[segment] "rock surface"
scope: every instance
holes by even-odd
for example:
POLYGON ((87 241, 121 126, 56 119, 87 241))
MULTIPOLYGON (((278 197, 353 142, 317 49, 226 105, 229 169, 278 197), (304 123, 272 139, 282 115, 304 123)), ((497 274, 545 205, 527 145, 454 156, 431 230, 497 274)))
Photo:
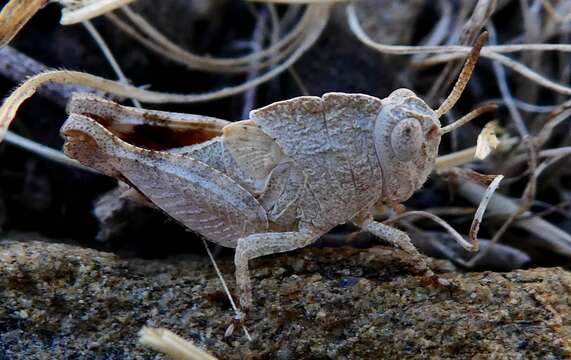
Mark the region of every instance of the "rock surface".
MULTIPOLYGON (((433 262, 433 268, 459 287, 454 291, 431 286, 415 273, 411 260, 401 251, 380 247, 364 250, 346 249, 308 249, 256 260, 253 265, 255 306, 246 325, 255 339, 249 344, 238 328, 228 339, 223 336, 234 313, 206 256, 191 255, 163 260, 120 259, 116 255, 70 245, 37 241, 4 241, 0 243, 0 359, 124 359, 163 358, 137 344, 137 333, 142 326, 166 327, 221 358, 271 358, 286 359, 309 358, 526 358, 559 359, 571 357, 571 274, 559 268, 529 270, 506 273, 456 273, 447 262, 433 262)), ((232 289, 232 258, 218 260, 220 267, 232 289)))

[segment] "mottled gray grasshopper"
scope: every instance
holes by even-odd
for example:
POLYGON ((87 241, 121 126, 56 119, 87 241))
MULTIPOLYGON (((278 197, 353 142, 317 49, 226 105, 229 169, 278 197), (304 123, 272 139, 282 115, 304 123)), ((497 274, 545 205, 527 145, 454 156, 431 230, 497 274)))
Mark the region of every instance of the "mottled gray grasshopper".
MULTIPOLYGON (((429 275, 433 275, 405 232, 373 220, 372 208, 379 203, 393 205, 402 203, 424 184, 434 165, 442 135, 475 117, 473 113, 444 128, 438 119, 455 104, 469 79, 484 41, 483 35, 472 51, 449 98, 435 111, 408 89, 398 89, 382 100, 363 94, 328 93, 321 97, 305 96, 275 103, 251 112, 250 119, 233 123, 208 117, 129 108, 91 95, 76 95, 68 105, 69 118, 60 130, 66 140, 64 148, 67 155, 94 169, 127 183, 144 199, 165 212, 180 223, 219 245, 235 248, 236 277, 242 309, 248 309, 252 303, 248 261, 260 256, 306 247, 338 224, 351 222, 417 257, 419 266, 429 275), (141 131, 153 129, 146 137, 141 131)), ((462 244, 468 249, 477 250, 476 238, 462 244)))

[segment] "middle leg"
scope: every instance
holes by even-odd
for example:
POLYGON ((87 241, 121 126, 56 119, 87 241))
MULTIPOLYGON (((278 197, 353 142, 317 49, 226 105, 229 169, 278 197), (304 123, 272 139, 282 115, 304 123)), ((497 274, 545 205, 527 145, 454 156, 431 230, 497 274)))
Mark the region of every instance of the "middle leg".
POLYGON ((293 232, 257 233, 238 240, 235 256, 236 276, 236 280, 239 291, 240 300, 240 304, 243 310, 247 311, 250 307, 252 303, 252 295, 251 282, 249 272, 248 261, 255 258, 271 254, 289 251, 307 246, 315 241, 323 232, 317 229, 307 226, 301 226, 300 231, 293 232))

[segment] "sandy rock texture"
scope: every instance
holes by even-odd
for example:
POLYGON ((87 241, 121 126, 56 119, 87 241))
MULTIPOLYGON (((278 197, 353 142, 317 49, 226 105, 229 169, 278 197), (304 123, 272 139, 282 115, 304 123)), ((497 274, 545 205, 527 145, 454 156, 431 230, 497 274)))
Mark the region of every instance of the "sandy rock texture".
MULTIPOLYGON (((250 344, 238 329, 227 339, 224 335, 234 313, 206 256, 189 255, 163 260, 121 259, 112 254, 75 246, 48 242, 3 240, 0 245, 0 359, 152 359, 161 357, 137 344, 137 332, 143 325, 169 328, 219 357, 231 359, 368 358, 457 358, 562 359, 571 357, 571 274, 559 268, 526 270, 507 273, 457 273, 445 262, 433 262, 433 268, 457 285, 456 291, 433 287, 414 271, 412 261, 402 251, 381 247, 363 250, 349 249, 306 249, 255 261, 253 265, 255 306, 246 325, 255 338, 250 344)), ((231 257, 218 261, 231 289, 233 267, 231 257)))

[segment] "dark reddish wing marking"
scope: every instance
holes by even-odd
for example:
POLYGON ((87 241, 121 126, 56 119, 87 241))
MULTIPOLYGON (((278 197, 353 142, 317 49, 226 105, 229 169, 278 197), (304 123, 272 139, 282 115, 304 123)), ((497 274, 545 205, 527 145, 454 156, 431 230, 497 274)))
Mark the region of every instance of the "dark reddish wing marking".
POLYGON ((200 127, 172 127, 162 121, 148 117, 149 123, 136 125, 120 123, 111 118, 105 117, 91 113, 83 114, 95 120, 121 139, 130 144, 143 148, 151 150, 165 150, 192 145, 204 142, 222 134, 219 128, 206 126, 200 127))

